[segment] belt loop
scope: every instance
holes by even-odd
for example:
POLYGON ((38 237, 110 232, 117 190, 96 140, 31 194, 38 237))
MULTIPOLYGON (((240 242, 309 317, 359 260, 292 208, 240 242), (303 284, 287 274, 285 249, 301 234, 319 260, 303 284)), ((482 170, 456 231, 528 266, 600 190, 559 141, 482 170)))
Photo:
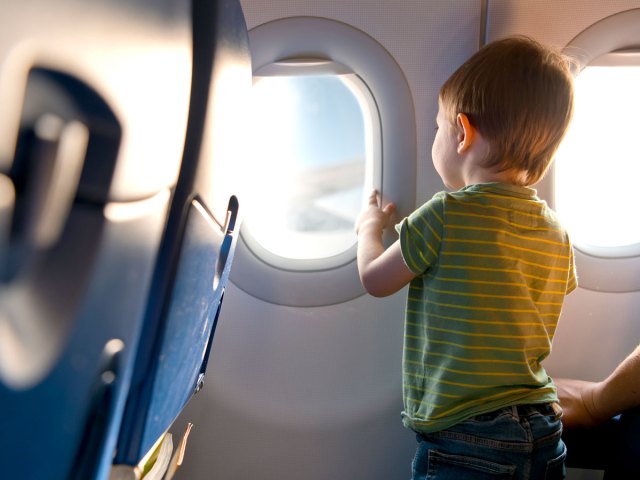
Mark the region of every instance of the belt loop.
POLYGON ((553 411, 556 418, 556 419, 561 420, 563 417, 563 410, 561 406, 558 402, 552 402, 550 405, 553 411))
POLYGON ((519 416, 518 409, 516 405, 512 405, 511 407, 512 411, 512 416, 513 414, 514 418, 519 420, 519 416))

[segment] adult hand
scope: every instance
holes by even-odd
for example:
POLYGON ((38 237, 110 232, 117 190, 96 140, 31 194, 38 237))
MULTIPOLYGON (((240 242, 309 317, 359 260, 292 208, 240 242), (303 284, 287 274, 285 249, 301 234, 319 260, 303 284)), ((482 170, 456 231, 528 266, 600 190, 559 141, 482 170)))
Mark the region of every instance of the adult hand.
POLYGON ((600 383, 573 379, 554 379, 556 386, 560 404, 563 410, 563 416, 562 420, 563 424, 566 428, 578 428, 591 427, 597 425, 607 419, 598 415, 594 400, 594 394, 599 387, 600 383))

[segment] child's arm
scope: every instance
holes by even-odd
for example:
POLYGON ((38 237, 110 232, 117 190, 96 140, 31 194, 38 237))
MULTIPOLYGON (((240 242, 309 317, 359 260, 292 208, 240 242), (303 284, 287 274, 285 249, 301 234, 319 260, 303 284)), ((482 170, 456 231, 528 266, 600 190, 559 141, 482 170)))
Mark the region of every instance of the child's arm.
POLYGON ((356 230, 358 237, 357 261, 360 278, 363 285, 369 294, 378 297, 388 296, 398 291, 408 283, 416 276, 406 265, 402 257, 399 240, 385 250, 382 239, 383 230, 389 225, 395 211, 395 204, 387 204, 384 208, 379 208, 378 191, 373 191, 369 198, 368 207, 361 213, 356 225, 356 230))

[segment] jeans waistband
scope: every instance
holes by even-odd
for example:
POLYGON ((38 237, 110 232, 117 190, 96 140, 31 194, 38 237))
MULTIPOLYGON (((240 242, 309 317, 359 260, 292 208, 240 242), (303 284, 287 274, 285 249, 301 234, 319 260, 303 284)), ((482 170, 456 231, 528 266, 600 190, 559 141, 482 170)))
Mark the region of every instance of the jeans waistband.
POLYGON ((526 417, 534 414, 553 415, 558 419, 562 418, 563 412, 559 403, 555 402, 539 404, 531 404, 515 405, 501 409, 495 412, 496 413, 510 412, 515 417, 526 417))

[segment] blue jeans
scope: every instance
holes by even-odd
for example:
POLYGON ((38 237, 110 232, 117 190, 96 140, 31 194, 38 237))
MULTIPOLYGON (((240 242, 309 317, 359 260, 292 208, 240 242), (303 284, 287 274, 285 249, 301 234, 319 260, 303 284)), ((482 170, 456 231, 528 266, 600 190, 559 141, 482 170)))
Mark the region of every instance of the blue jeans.
POLYGON ((562 439, 561 411, 556 404, 513 406, 473 417, 442 431, 426 434, 417 433, 419 443, 412 466, 413 480, 480 480, 484 479, 553 480, 565 478, 565 465, 566 449, 562 439))

